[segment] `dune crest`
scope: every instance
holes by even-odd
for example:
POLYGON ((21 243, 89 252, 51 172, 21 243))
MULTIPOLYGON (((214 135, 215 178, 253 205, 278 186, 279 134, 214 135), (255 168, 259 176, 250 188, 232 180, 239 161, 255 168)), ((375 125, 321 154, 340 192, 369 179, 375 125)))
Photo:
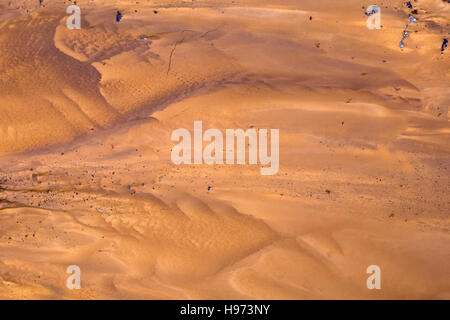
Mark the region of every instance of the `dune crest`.
POLYGON ((421 0, 417 18, 403 49, 398 45, 410 11, 402 1, 391 1, 381 8, 383 29, 368 31, 362 1, 279 0, 205 1, 81 1, 82 30, 66 29, 65 1, 8 5, 7 0, 0 0, 0 247, 0 299, 450 299, 449 260, 450 230, 448 191, 449 164, 450 51, 440 52, 450 6, 442 1, 421 0), (259 165, 205 164, 175 165, 171 160, 172 132, 180 127, 192 130, 194 121, 202 121, 203 129, 280 129, 280 168, 275 176, 261 176, 259 165), (71 290, 66 287, 68 265, 78 265, 82 271, 81 290, 71 290), (381 290, 369 290, 366 285, 369 265, 378 265, 382 271, 381 290), (118 24, 114 19, 118 9, 124 16, 118 24))

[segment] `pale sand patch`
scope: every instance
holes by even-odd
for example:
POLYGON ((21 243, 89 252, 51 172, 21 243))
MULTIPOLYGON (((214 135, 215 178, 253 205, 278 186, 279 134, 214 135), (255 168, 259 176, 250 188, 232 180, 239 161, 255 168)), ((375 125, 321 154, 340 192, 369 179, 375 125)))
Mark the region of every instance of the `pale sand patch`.
POLYGON ((449 299, 450 230, 448 193, 449 135, 448 112, 449 54, 439 52, 449 6, 439 1, 421 1, 420 23, 402 51, 397 47, 408 13, 397 0, 383 9, 383 31, 367 31, 361 1, 244 0, 238 3, 198 1, 154 1, 137 5, 134 1, 81 2, 83 29, 70 31, 65 28, 65 5, 59 0, 26 16, 26 8, 5 10, 5 0, 0 0, 0 138, 0 298, 41 299, 185 299, 315 299, 449 299), (193 129, 194 120, 202 120, 204 128, 280 129, 280 170, 276 176, 261 176, 259 166, 237 165, 174 165, 170 160, 172 130, 179 128, 193 129), (382 291, 366 289, 366 268, 374 263, 382 269, 382 291), (82 271, 82 291, 66 289, 67 265, 78 264, 82 271), (125 13, 119 25, 114 21, 116 9, 125 13))

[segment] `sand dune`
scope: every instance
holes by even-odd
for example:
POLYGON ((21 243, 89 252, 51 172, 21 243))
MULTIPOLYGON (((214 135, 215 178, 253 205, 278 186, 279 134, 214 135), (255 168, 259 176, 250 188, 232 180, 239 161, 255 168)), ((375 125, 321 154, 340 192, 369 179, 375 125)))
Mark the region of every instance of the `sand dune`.
POLYGON ((441 54, 440 46, 448 28, 449 5, 442 1, 423 0, 417 5, 419 24, 412 26, 404 50, 397 47, 409 13, 402 1, 387 1, 382 7, 382 30, 367 30, 364 9, 369 1, 250 0, 230 1, 79 1, 82 12, 82 30, 67 30, 64 1, 14 6, 0 0, 0 271, 0 299, 372 299, 450 299, 449 146, 450 67, 448 50, 441 54), (174 165, 171 160, 171 132, 178 128, 192 129, 195 120, 202 120, 204 128, 280 129, 280 170, 275 176, 261 176, 259 165, 174 165), (66 289, 66 267, 75 264, 82 269, 82 290, 66 289), (368 290, 366 267, 374 264, 382 267, 382 290, 368 290), (114 20, 117 9, 125 15, 119 24, 114 20))

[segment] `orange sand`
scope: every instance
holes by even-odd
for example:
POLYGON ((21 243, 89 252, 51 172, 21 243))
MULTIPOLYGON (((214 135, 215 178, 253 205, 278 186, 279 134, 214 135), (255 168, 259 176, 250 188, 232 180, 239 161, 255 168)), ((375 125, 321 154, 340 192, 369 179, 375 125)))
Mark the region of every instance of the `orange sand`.
POLYGON ((30 1, 29 10, 8 8, 8 1, 0 0, 0 298, 11 299, 141 299, 450 299, 450 200, 449 195, 450 133, 449 118, 450 48, 442 55, 439 48, 448 29, 450 6, 442 1, 422 0, 418 3, 420 24, 412 26, 403 51, 397 46, 409 14, 402 1, 387 1, 382 7, 382 30, 367 30, 364 10, 372 1, 295 0, 177 1, 78 1, 82 12, 82 30, 66 29, 66 3, 53 1, 42 9, 30 1), (180 127, 192 130, 193 120, 202 120, 204 128, 280 128, 280 170, 276 176, 261 176, 258 165, 174 165, 170 159, 172 131, 180 127), (79 265, 82 272, 82 290, 70 290, 65 287, 67 265, 79 265), (372 264, 381 266, 381 290, 366 289, 366 268, 372 264), (118 8, 125 14, 120 24, 114 20, 118 8), (141 34, 149 35, 148 40, 138 40, 141 34))

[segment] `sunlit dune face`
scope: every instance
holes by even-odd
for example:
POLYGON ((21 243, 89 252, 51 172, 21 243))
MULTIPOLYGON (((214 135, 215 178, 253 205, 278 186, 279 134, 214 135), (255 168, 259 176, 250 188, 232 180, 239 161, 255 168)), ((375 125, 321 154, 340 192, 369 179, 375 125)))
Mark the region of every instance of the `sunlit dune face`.
POLYGON ((449 299, 449 205, 448 196, 449 158, 449 48, 445 47, 450 6, 446 1, 423 0, 409 8, 404 1, 393 1, 370 10, 372 3, 361 1, 244 0, 240 1, 77 1, 78 10, 65 11, 72 3, 61 1, 0 1, 0 298, 9 299, 449 299))

